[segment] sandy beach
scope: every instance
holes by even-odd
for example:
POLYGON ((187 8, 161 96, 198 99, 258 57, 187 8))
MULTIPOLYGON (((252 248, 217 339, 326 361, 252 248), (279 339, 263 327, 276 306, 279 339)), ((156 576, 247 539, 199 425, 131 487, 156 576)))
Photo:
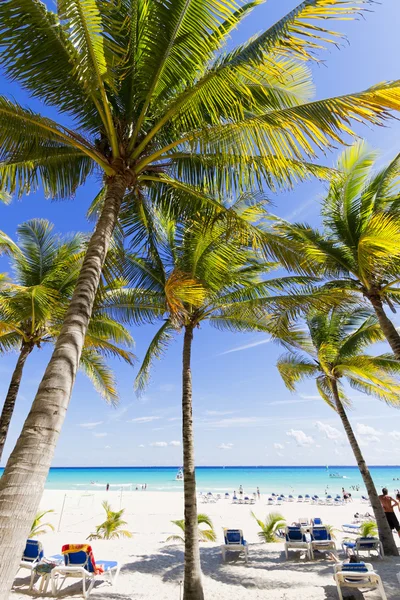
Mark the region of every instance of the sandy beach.
MULTIPOLYGON (((150 600, 180 600, 180 582, 183 576, 183 548, 178 544, 166 543, 167 536, 177 532, 170 520, 183 517, 183 494, 141 491, 126 492, 106 491, 87 492, 46 490, 41 503, 41 509, 55 509, 48 519, 56 530, 40 537, 47 556, 60 553, 63 543, 84 543, 86 538, 104 518, 101 502, 106 498, 115 510, 125 508, 127 527, 133 534, 133 538, 107 541, 92 541, 95 560, 120 560, 122 568, 118 583, 113 588, 102 582, 97 583, 92 593, 91 598, 150 600), (60 521, 63 502, 64 510, 60 521)), ((367 506, 356 501, 342 506, 318 506, 296 503, 285 503, 277 507, 266 506, 267 496, 263 495, 253 506, 232 504, 231 500, 221 499, 215 503, 199 503, 198 510, 211 516, 218 538, 217 543, 201 543, 201 555, 205 594, 208 600, 235 600, 243 597, 254 600, 337 600, 337 593, 333 578, 333 563, 324 556, 313 561, 300 558, 300 553, 291 553, 289 561, 285 560, 283 543, 267 544, 259 542, 257 535, 258 527, 251 515, 251 509, 262 519, 271 511, 279 511, 289 524, 301 517, 321 517, 324 522, 340 530, 343 523, 352 523, 354 513, 372 510, 367 506), (222 562, 220 546, 223 540, 222 527, 242 528, 249 545, 249 563, 246 567, 243 557, 232 554, 228 555, 226 563, 222 562)), ((383 580, 388 599, 395 600, 400 598, 400 589, 396 576, 400 569, 400 558, 372 559, 371 561, 383 580)), ((10 600, 26 600, 28 593, 28 571, 19 571, 10 600)), ((81 586, 72 581, 59 596, 66 599, 80 596, 81 586)), ((362 594, 352 590, 353 598, 373 600, 379 597, 374 591, 362 594)), ((336 534, 338 549, 344 534, 339 530, 336 534)))

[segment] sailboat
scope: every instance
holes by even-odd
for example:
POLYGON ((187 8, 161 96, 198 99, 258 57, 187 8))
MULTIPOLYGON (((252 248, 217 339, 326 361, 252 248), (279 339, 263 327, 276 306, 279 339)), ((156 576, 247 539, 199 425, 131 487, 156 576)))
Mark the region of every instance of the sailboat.
POLYGON ((184 479, 184 475, 183 468, 180 468, 177 473, 176 478, 176 480, 180 481, 184 479))

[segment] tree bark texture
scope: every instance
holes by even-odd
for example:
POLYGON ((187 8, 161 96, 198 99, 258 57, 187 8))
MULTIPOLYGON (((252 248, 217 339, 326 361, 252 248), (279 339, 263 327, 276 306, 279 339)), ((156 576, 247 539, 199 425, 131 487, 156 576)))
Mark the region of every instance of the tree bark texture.
POLYGON ((64 421, 76 375, 84 341, 109 244, 117 219, 122 200, 126 190, 126 179, 122 174, 109 179, 102 213, 89 243, 75 290, 52 355, 16 445, 8 461, 0 483, 0 600, 8 600, 10 591, 33 519, 37 511, 62 425, 64 421))
POLYGON ((184 585, 183 600, 204 600, 204 595, 202 586, 199 543, 196 488, 195 469, 192 400, 191 353, 191 348, 193 337, 193 326, 187 326, 184 333, 183 356, 182 397, 182 421, 183 443, 184 489, 185 548, 184 579, 184 585))
POLYGON ((392 351, 397 359, 400 360, 400 335, 396 328, 392 322, 387 316, 384 309, 381 298, 378 294, 372 294, 367 296, 371 303, 373 307, 383 333, 392 350, 392 351))
POLYGON ((24 365, 26 360, 33 348, 32 344, 28 344, 23 342, 21 348, 19 355, 11 380, 7 393, 0 418, 0 460, 1 460, 10 424, 19 390, 23 372, 24 365))
POLYGON ((336 381, 332 380, 332 389, 335 401, 336 407, 355 457, 369 497, 376 520, 379 533, 379 537, 383 546, 386 555, 395 556, 399 555, 397 546, 387 520, 372 478, 361 451, 342 403, 340 400, 336 381))

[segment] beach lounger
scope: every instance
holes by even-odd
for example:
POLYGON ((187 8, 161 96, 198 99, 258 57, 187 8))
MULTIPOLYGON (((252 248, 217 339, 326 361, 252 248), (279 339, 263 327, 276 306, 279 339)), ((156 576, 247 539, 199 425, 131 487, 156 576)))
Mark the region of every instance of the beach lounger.
POLYGON ((298 525, 299 523, 300 527, 305 527, 310 526, 310 522, 308 518, 304 517, 300 517, 298 520, 298 525))
POLYGON ((275 505, 275 503, 274 498, 270 497, 269 497, 267 501, 267 505, 275 505))
POLYGON ((225 543, 221 546, 222 556, 223 561, 225 561, 227 551, 231 551, 239 553, 244 553, 245 557, 245 562, 248 563, 248 546, 246 540, 244 540, 242 530, 238 529, 230 529, 224 528, 224 539, 225 543))
POLYGON ((354 554, 360 561, 360 553, 368 553, 368 557, 370 557, 372 552, 376 552, 379 558, 384 559, 384 552, 383 547, 379 539, 374 537, 360 537, 353 541, 343 541, 342 545, 342 549, 345 554, 354 554))
POLYGON ((313 526, 319 526, 323 525, 322 519, 318 517, 317 517, 311 520, 312 527, 313 526))
POLYGON ((370 502, 368 498, 364 496, 362 496, 361 499, 361 503, 366 504, 370 504, 370 502))
POLYGON ((304 502, 310 502, 311 498, 310 495, 306 494, 304 497, 304 502))
POLYGON ((289 495, 288 498, 288 502, 294 502, 295 499, 294 499, 293 495, 289 495))
POLYGON ((37 540, 32 539, 28 539, 26 543, 25 549, 18 569, 28 569, 31 573, 30 583, 29 586, 29 590, 32 590, 35 573, 34 569, 38 562, 43 559, 44 555, 43 547, 41 543, 37 540))
POLYGON ((373 569, 372 564, 360 562, 362 563, 355 563, 339 564, 335 565, 335 570, 334 577, 337 587, 338 594, 340 600, 343 600, 342 588, 355 588, 365 590, 375 590, 379 591, 382 600, 388 600, 380 577, 373 569))
POLYGON ((51 573, 52 592, 55 597, 61 589, 67 578, 76 578, 82 580, 82 590, 84 599, 89 597, 96 580, 108 580, 113 585, 116 581, 118 577, 120 569, 119 563, 115 561, 105 561, 103 560, 95 562, 93 555, 91 546, 87 544, 79 544, 77 545, 66 545, 62 547, 62 552, 65 564, 54 568, 51 573))
POLYGON ((230 498, 230 494, 229 493, 225 493, 224 497, 226 498, 224 499, 229 499, 230 498))
POLYGON ((317 527, 313 527, 311 531, 311 544, 310 553, 312 558, 314 558, 314 551, 317 550, 321 552, 325 552, 330 551, 337 555, 336 545, 329 532, 327 528, 323 526, 319 526, 317 527))
POLYGON ((360 525, 354 524, 343 524, 342 527, 342 531, 346 533, 359 534, 360 530, 360 525))
POLYGON ((286 559, 288 559, 288 554, 289 550, 298 551, 305 551, 309 559, 310 557, 310 543, 311 542, 307 541, 306 534, 303 533, 300 527, 288 526, 285 531, 285 551, 286 559))
POLYGON ((304 499, 302 495, 298 495, 297 502, 303 502, 304 499))

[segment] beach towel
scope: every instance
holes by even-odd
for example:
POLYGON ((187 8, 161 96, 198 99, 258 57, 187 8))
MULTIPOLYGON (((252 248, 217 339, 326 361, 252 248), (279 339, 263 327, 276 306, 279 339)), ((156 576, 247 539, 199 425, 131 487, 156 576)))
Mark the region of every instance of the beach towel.
POLYGON ((62 555, 72 553, 83 552, 88 555, 88 562, 90 561, 91 568, 87 569, 97 575, 102 573, 105 571, 101 565, 96 565, 91 545, 85 544, 68 544, 63 546, 62 547, 62 555))

